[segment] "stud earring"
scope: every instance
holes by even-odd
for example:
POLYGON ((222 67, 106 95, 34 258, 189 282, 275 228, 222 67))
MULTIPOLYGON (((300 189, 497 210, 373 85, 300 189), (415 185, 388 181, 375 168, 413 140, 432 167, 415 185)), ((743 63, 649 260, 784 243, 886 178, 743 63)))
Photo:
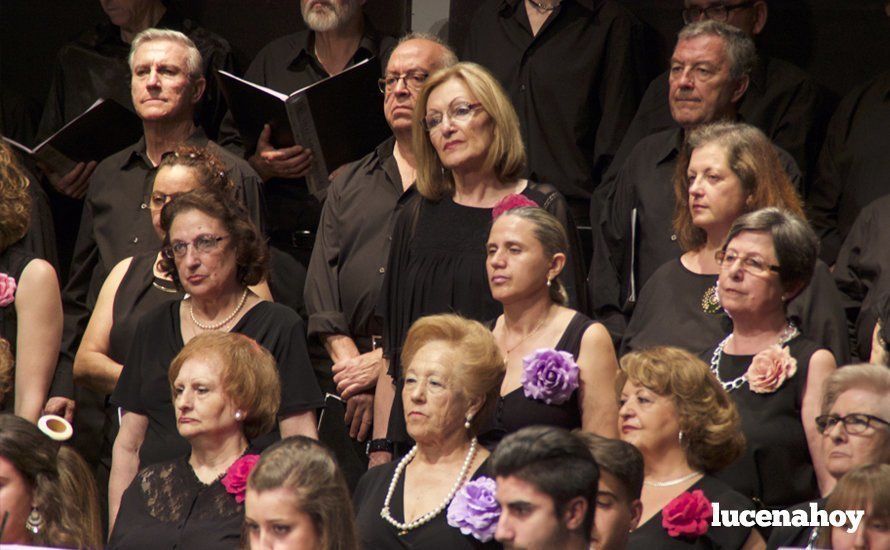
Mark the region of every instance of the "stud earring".
POLYGON ((26 529, 32 533, 36 535, 40 532, 44 525, 44 519, 36 506, 34 506, 26 520, 26 529))
POLYGON ((234 415, 234 417, 236 421, 240 421, 243 420, 244 416, 244 414, 241 410, 237 410, 234 415))
POLYGON ((680 431, 678 437, 679 442, 682 446, 684 435, 683 431, 680 431))
POLYGON ((551 279, 548 278, 546 284, 546 285, 549 289, 552 285, 552 283, 551 279))

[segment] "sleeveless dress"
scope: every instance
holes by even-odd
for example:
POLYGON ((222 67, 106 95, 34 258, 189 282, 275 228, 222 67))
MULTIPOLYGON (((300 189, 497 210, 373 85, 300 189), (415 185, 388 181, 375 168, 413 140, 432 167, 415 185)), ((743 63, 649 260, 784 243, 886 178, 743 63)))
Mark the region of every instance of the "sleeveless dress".
MULTIPOLYGON (((799 335, 786 344, 792 357, 797 360, 797 372, 773 393, 754 393, 746 383, 730 393, 739 410, 743 432, 746 438, 746 449, 743 455, 732 464, 715 475, 743 495, 768 508, 783 509, 819 497, 818 487, 806 436, 801 420, 801 412, 810 359, 820 346, 799 335)), ((724 352, 719 363, 720 378, 725 381, 735 379, 747 370, 754 356, 730 355, 724 352)))
MULTIPOLYGON (((544 425, 560 427, 570 430, 581 427, 581 411, 579 403, 579 393, 576 389, 569 399, 560 405, 550 404, 525 396, 522 385, 507 394, 499 397, 496 404, 491 418, 480 431, 480 440, 486 448, 493 449, 502 438, 524 427, 534 425, 544 425)), ((570 321, 555 347, 556 350, 568 352, 577 360, 584 333, 595 322, 577 311, 570 321)))
MULTIPOLYGON (((20 241, 0 252, 0 272, 14 278, 17 285, 20 281, 22 273, 26 266, 37 257, 27 251, 21 246, 20 241)), ((15 358, 17 337, 17 316, 14 302, 5 307, 0 307, 0 336, 9 341, 11 352, 15 358)), ((14 387, 6 397, 0 396, 0 412, 12 412, 14 408, 14 387)))

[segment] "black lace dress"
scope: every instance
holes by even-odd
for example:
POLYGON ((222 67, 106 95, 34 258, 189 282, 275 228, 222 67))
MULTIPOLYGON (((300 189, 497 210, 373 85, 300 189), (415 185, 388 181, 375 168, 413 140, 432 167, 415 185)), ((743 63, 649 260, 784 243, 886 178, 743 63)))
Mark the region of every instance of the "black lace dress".
MULTIPOLYGON (((487 449, 493 449, 502 438, 526 426, 537 425, 556 426, 571 430, 581 427, 582 421, 578 389, 574 392, 568 400, 561 404, 550 404, 525 396, 522 385, 507 394, 499 397, 491 418, 480 430, 480 441, 487 449)), ((594 322, 583 314, 576 312, 555 347, 556 350, 568 352, 577 359, 584 333, 594 322)))
POLYGON ((244 509, 218 480, 206 486, 198 479, 188 461, 188 456, 171 461, 155 464, 142 470, 123 494, 120 508, 109 543, 108 548, 133 550, 192 549, 210 550, 217 549, 233 550, 239 548, 244 514, 244 509))

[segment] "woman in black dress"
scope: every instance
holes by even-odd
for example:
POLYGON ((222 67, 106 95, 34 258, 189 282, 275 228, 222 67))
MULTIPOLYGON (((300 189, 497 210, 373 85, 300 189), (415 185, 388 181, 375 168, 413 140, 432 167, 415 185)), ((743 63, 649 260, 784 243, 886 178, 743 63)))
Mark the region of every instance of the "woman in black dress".
MULTIPOLYGON (((682 256, 662 266, 650 277, 641 291, 623 340, 620 354, 656 345, 679 346, 702 356, 731 329, 731 322, 721 307, 715 290, 719 268, 713 256, 721 247, 730 227, 738 216, 760 208, 779 207, 803 217, 802 202, 782 167, 773 145, 761 131, 745 124, 718 123, 693 130, 679 157, 673 181, 675 196, 674 232, 684 251, 682 256)), ((820 261, 810 284, 788 304, 788 312, 805 336, 834 352, 840 362, 849 358, 849 346, 841 297, 825 264, 820 261)))
MULTIPOLYGON (((417 98, 413 122, 413 149, 417 159, 416 194, 404 202, 394 220, 391 251, 380 298, 380 312, 384 320, 384 355, 390 366, 376 385, 374 438, 386 435, 402 444, 399 455, 408 447, 399 400, 394 398, 401 386, 397 378, 401 346, 412 322, 425 315, 452 312, 481 321, 493 319, 501 312, 500 305, 491 297, 485 273, 485 245, 490 227, 492 208, 508 194, 522 194, 555 215, 565 225, 571 245, 563 280, 571 306, 584 310, 586 285, 576 231, 564 198, 551 185, 537 184, 521 178, 526 159, 516 112, 497 80, 482 67, 469 63, 461 63, 430 76, 417 98)), ((387 454, 371 454, 372 463, 387 459, 387 454)), ((372 442, 372 448, 378 448, 379 439, 372 442)))
POLYGON ((31 214, 31 200, 28 189, 30 182, 7 146, 0 144, 0 336, 10 342, 15 359, 15 371, 13 391, 10 398, 0 402, 0 412, 8 411, 36 423, 42 412, 55 370, 61 339, 63 316, 58 279, 52 265, 28 252, 22 241, 29 229, 31 214))
POLYGON ((487 245, 487 270, 492 296, 503 305, 504 313, 494 322, 493 333, 506 360, 506 372, 495 411, 482 441, 491 449, 505 435, 528 425, 542 424, 572 429, 578 428, 608 437, 616 437, 617 406, 614 399, 613 386, 617 370, 617 358, 608 331, 582 314, 565 306, 567 299, 560 280, 568 244, 563 227, 557 219, 530 201, 517 198, 506 200, 522 205, 502 212, 493 223, 487 245), (562 392, 547 391, 554 385, 543 387, 540 383, 557 365, 538 370, 543 357, 557 358, 555 353, 540 355, 541 348, 565 352, 571 372, 562 372, 571 385, 562 392))
POLYGON ((702 361, 683 349, 666 347, 655 347, 644 351, 630 353, 621 359, 621 370, 618 376, 619 400, 619 429, 621 439, 637 447, 644 457, 644 479, 641 497, 643 507, 639 527, 631 533, 627 548, 635 550, 697 548, 720 548, 726 550, 764 546, 763 538, 750 527, 715 527, 704 517, 712 511, 711 503, 718 503, 723 510, 754 510, 755 504, 712 476, 740 455, 744 447, 744 440, 739 429, 739 414, 729 397, 702 361), (684 504, 690 512, 679 523, 670 512, 684 504))
POLYGON ((404 459, 372 468, 361 478, 355 493, 356 521, 361 547, 368 550, 419 550, 500 548, 492 539, 497 522, 496 516, 478 536, 465 535, 453 523, 452 512, 446 510, 465 483, 482 475, 489 452, 477 442, 475 435, 495 401, 504 373, 503 359, 491 334, 482 324, 453 315, 437 315, 420 319, 412 326, 405 343, 402 371, 406 384, 400 396, 406 413, 407 432, 416 443, 404 459))
POLYGON ((149 466, 141 470, 124 493, 109 542, 111 549, 172 549, 176 548, 229 549, 239 548, 244 517, 244 500, 249 470, 259 457, 248 453, 250 440, 267 432, 274 425, 280 401, 279 380, 274 357, 250 338, 237 334, 210 332, 194 337, 172 361, 168 375, 168 391, 172 393, 178 434, 188 442, 188 451, 181 457, 149 466))
MULTIPOLYGON (((162 210, 161 225, 166 234, 164 258, 160 269, 169 274, 179 289, 189 293, 186 299, 165 303, 144 315, 137 325, 136 334, 111 400, 124 411, 114 447, 109 492, 110 517, 114 517, 121 493, 133 478, 139 468, 180 456, 187 450, 187 444, 177 432, 166 380, 166 371, 171 360, 191 338, 205 332, 218 330, 241 333, 251 337, 275 356, 282 381, 279 429, 282 435, 316 436, 315 409, 324 403, 308 358, 302 321, 290 308, 269 302, 252 292, 248 286, 263 280, 267 273, 267 250, 260 234, 237 203, 211 190, 199 189, 178 197, 162 210)), ((255 442, 260 447, 272 441, 255 442)))
POLYGON ((836 367, 833 354, 803 336, 787 316, 786 305, 808 282, 813 272, 817 255, 818 240, 807 224, 799 218, 775 208, 766 208, 739 217, 729 231, 725 244, 715 257, 721 268, 718 285, 721 304, 733 321, 733 330, 710 353, 711 369, 730 394, 739 409, 747 445, 745 454, 720 474, 721 478, 747 497, 757 499, 768 507, 784 508, 820 495, 820 487, 827 488, 832 483, 822 461, 821 447, 822 439, 815 421, 819 411, 823 383, 836 367))

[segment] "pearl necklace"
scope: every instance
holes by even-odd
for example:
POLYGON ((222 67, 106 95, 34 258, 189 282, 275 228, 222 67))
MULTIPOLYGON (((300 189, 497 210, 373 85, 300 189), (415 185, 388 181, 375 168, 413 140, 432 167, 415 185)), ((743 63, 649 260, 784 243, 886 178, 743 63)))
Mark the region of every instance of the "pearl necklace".
POLYGON ((226 325, 234 319, 244 306, 250 291, 246 288, 245 288, 239 303, 231 314, 221 322, 214 324, 204 324, 198 321, 194 313, 193 305, 190 299, 188 303, 188 310, 192 323, 203 330, 216 330, 226 325))
MULTIPOLYGON (((737 389, 747 382, 747 372, 730 381, 724 381, 719 374, 719 366, 724 348, 732 336, 731 332, 724 340, 719 343, 712 356, 710 363, 710 370, 728 393, 737 389)), ((793 323, 789 322, 779 335, 777 344, 781 346, 796 337, 799 333, 797 328, 793 323)))
POLYGON ((664 487, 668 487, 680 484, 686 481, 691 479, 696 476, 702 475, 702 472, 698 471, 694 471, 694 472, 676 479, 665 481, 654 481, 644 480, 644 484, 648 486, 663 488, 664 487))
POLYGON ((380 513, 381 518, 400 530, 399 535, 404 535, 409 531, 428 523, 445 509, 463 485, 477 451, 477 440, 475 436, 471 441, 469 450, 460 471, 457 479, 443 503, 431 511, 410 522, 401 523, 392 517, 390 511, 390 504, 399 478, 409 463, 413 460, 417 453, 417 445, 400 461, 396 468, 388 489, 383 506, 380 513))

